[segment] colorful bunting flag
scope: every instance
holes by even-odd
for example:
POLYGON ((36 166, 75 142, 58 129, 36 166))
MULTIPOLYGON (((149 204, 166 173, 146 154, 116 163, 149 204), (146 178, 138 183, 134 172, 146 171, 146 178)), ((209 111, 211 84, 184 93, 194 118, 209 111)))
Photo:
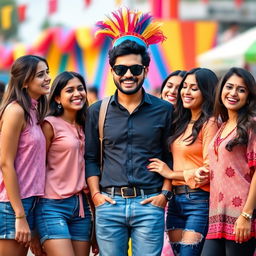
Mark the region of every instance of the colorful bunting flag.
POLYGON ((7 6, 3 6, 1 10, 1 26, 3 30, 8 30, 11 26, 12 24, 11 19, 12 21, 11 17, 13 9, 13 6, 9 5, 5 5, 7 6))
POLYGON ((26 13, 27 5, 23 4, 24 5, 19 5, 18 8, 18 18, 19 22, 21 22, 25 21, 26 17, 26 13))
POLYGON ((91 4, 91 0, 84 0, 85 6, 87 7, 91 4))
POLYGON ((50 14, 50 15, 56 12, 57 10, 57 0, 48 0, 48 14, 50 14))

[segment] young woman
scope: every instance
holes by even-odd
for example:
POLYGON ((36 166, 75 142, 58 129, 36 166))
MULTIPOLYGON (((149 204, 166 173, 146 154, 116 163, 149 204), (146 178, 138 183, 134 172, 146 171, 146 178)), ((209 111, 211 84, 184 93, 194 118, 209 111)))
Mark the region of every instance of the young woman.
POLYGON ((7 256, 14 255, 21 256, 25 256, 27 253, 34 222, 34 208, 37 196, 41 196, 44 194, 45 178, 45 157, 46 153, 45 144, 45 139, 41 129, 40 124, 43 120, 47 109, 46 96, 50 90, 50 85, 49 68, 46 60, 40 57, 31 55, 27 55, 17 59, 12 66, 11 70, 10 79, 0 111, 0 145, 1 151, 0 162, 1 166, 0 179, 0 256, 7 256))
POLYGON ((213 110, 214 93, 217 82, 217 77, 211 70, 202 68, 196 68, 187 72, 182 81, 178 92, 177 104, 175 110, 175 117, 173 125, 174 129, 173 134, 170 139, 170 150, 173 156, 173 170, 170 170, 167 165, 158 159, 150 159, 151 163, 148 166, 149 170, 157 172, 163 176, 172 180, 173 190, 174 195, 169 203, 168 208, 166 225, 173 251, 177 255, 187 256, 200 255, 208 228, 208 209, 209 185, 204 185, 210 181, 205 181, 200 187, 195 185, 195 173, 204 170, 208 170, 208 145, 213 137, 217 130, 217 123, 211 118, 213 110))
POLYGON ((161 86, 160 93, 161 98, 171 103, 175 106, 177 101, 178 89, 180 85, 182 80, 186 73, 186 71, 176 70, 167 76, 165 80, 163 82, 161 86))
MULTIPOLYGON (((178 89, 180 85, 182 80, 186 73, 186 71, 176 70, 169 74, 163 82, 161 86, 160 93, 160 97, 165 100, 171 103, 175 106, 176 106, 177 99, 178 93, 178 89)), ((169 239, 166 234, 164 237, 164 243, 161 256, 170 256, 172 255, 172 251, 170 247, 169 240, 169 239)), ((168 208, 166 205, 166 209, 168 208)))
POLYGON ((49 113, 44 122, 42 127, 46 140, 47 161, 46 170, 46 178, 45 195, 39 201, 36 210, 36 222, 41 242, 48 256, 59 255, 61 249, 61 256, 84 256, 89 255, 90 244, 91 216, 88 204, 83 191, 86 187, 85 176, 84 146, 85 138, 83 130, 88 103, 86 97, 86 85, 84 79, 80 74, 73 72, 63 72, 56 77, 51 88, 51 92, 49 98, 49 113))
MULTIPOLYGON (((215 114, 216 118, 221 118, 222 124, 220 128, 209 147, 210 173, 210 185, 211 183, 210 197, 209 230, 203 252, 204 256, 224 256, 253 255, 255 248, 255 237, 256 223, 255 219, 256 197, 256 175, 255 173, 256 161, 256 85, 253 76, 247 71, 241 68, 231 68, 224 76, 217 88, 215 104, 215 114)), ((197 181, 204 180, 199 174, 197 181)))

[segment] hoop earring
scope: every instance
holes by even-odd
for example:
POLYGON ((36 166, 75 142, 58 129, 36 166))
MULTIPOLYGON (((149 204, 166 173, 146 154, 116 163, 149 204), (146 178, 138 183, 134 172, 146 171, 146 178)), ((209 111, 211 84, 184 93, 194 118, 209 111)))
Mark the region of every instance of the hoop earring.
POLYGON ((63 106, 59 103, 57 107, 59 108, 57 109, 61 109, 62 107, 63 106))

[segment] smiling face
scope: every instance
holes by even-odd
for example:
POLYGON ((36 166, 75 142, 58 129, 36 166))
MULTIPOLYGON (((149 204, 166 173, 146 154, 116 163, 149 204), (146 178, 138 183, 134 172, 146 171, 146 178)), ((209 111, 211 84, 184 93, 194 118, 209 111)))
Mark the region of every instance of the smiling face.
POLYGON ((66 85, 61 91, 60 96, 55 96, 55 101, 59 104, 61 104, 65 112, 66 110, 71 111, 78 111, 83 108, 83 107, 86 102, 86 92, 84 87, 80 80, 76 77, 70 79, 66 85))
POLYGON ((49 75, 49 69, 46 64, 45 62, 41 61, 37 63, 37 68, 35 76, 28 84, 24 85, 25 88, 27 88, 27 92, 31 98, 36 99, 38 99, 40 96, 48 94, 50 90, 50 83, 51 79, 49 75))
POLYGON ((184 82, 181 90, 180 93, 184 108, 187 108, 191 110, 196 111, 201 110, 201 106, 203 102, 203 97, 201 92, 198 86, 195 75, 193 74, 191 74, 187 76, 184 82))
POLYGON ((245 84, 243 79, 235 74, 234 73, 227 81, 224 85, 222 90, 221 97, 222 102, 229 112, 236 112, 240 109, 246 104, 248 97, 249 94, 247 86, 245 84))
MULTIPOLYGON (((127 69, 126 73, 122 75, 120 75, 116 74, 113 68, 111 70, 113 77, 114 82, 120 92, 127 95, 131 95, 137 93, 141 88, 148 71, 148 67, 144 67, 139 75, 133 75, 130 69, 127 69)), ((120 56, 116 58, 115 64, 114 66, 120 65, 129 66, 129 67, 135 65, 142 65, 142 60, 141 55, 134 54, 130 54, 128 55, 120 56)))
POLYGON ((171 76, 167 81, 162 91, 161 95, 164 100, 168 101, 174 105, 176 105, 178 92, 178 89, 182 80, 182 77, 180 76, 171 76))

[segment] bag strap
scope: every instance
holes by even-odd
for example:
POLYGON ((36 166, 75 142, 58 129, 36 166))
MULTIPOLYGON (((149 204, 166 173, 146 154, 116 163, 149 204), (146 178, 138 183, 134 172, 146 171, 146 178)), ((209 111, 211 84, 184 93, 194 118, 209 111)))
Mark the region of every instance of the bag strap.
POLYGON ((105 120, 106 115, 108 107, 111 97, 112 96, 110 96, 103 99, 100 107, 99 116, 98 127, 99 125, 99 131, 100 149, 100 166, 101 172, 103 169, 103 143, 104 133, 103 131, 105 120))

